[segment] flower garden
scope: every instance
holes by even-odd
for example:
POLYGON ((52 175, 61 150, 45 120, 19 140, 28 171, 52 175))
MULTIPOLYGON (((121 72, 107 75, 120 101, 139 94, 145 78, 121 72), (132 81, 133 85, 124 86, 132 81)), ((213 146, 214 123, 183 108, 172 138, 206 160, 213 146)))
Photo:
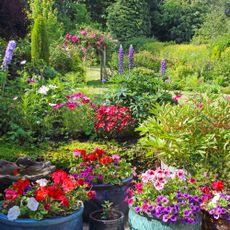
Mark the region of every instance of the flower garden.
POLYGON ((0 230, 89 230, 155 230, 230 230, 230 29, 230 2, 223 0, 213 1, 187 1, 183 0, 147 1, 122 0, 100 1, 88 1, 30 0, 20 1, 12 0, 13 4, 3 0, 0 4, 0 39, 0 190, 0 230))

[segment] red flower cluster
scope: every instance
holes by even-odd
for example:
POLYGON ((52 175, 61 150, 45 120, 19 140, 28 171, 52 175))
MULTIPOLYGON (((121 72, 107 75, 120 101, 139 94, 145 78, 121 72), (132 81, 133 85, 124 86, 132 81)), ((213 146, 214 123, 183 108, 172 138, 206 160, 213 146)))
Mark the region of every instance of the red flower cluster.
POLYGON ((111 105, 109 106, 103 106, 96 110, 96 119, 95 128, 97 133, 100 134, 104 134, 115 137, 121 132, 125 131, 126 130, 132 125, 136 122, 135 121, 132 117, 131 112, 128 107, 121 107, 120 105, 114 106, 115 105, 111 105))
POLYGON ((215 181, 214 183, 213 181, 212 188, 217 192, 221 192, 224 188, 224 183, 221 181, 215 181))
MULTIPOLYGON (((95 161, 102 157, 105 153, 105 151, 101 149, 97 148, 95 148, 94 152, 87 155, 86 154, 82 155, 84 157, 84 161, 95 161)), ((83 151, 85 150, 80 150, 83 151)))
POLYGON ((108 156, 105 156, 101 158, 100 161, 103 165, 106 165, 112 162, 113 162, 113 161, 112 157, 108 156))

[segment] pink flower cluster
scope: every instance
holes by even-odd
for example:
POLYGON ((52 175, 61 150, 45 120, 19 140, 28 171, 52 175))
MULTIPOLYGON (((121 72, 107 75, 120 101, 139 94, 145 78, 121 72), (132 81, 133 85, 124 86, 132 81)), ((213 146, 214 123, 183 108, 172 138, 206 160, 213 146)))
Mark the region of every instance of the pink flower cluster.
POLYGON ((172 179, 176 177, 180 179, 180 180, 184 180, 185 178, 185 174, 183 170, 182 169, 176 170, 172 173, 169 169, 163 169, 159 168, 154 171, 155 170, 147 170, 144 174, 143 172, 141 176, 143 184, 144 183, 148 183, 148 182, 152 183, 156 190, 158 190, 158 191, 163 189, 165 184, 167 183, 169 179, 172 179))
POLYGON ((96 105, 91 102, 90 98, 89 98, 82 93, 78 92, 80 93, 75 93, 67 96, 65 97, 69 100, 68 101, 64 103, 60 103, 53 106, 53 110, 58 109, 64 106, 68 107, 69 110, 73 110, 78 107, 85 104, 89 104, 92 108, 96 109, 97 107, 96 105))

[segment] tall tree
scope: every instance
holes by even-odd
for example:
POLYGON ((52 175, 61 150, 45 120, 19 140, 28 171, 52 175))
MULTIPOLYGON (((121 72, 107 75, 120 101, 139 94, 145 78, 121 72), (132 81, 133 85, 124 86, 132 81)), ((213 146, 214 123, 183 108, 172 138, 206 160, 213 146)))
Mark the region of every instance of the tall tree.
POLYGON ((150 35, 150 28, 151 26, 150 21, 150 17, 148 5, 146 0, 141 1, 137 0, 118 0, 118 1, 108 8, 108 22, 107 20, 108 27, 112 34, 121 42, 123 42, 127 40, 135 37, 146 36, 150 35))

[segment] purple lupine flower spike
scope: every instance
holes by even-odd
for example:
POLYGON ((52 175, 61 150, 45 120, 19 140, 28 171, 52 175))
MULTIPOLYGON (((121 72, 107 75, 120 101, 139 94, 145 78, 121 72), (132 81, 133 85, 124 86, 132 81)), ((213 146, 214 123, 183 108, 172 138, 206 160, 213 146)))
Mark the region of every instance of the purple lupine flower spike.
POLYGON ((16 47, 16 42, 12 40, 12 41, 9 42, 7 48, 5 52, 5 54, 2 64, 2 68, 3 70, 7 70, 9 65, 11 62, 13 55, 14 50, 16 47))
POLYGON ((118 70, 119 74, 123 74, 124 70, 124 50, 121 44, 119 49, 118 56, 118 70))
POLYGON ((128 58, 128 62, 129 72, 134 66, 134 50, 133 45, 130 45, 129 50, 128 58))
POLYGON ((167 66, 166 61, 164 58, 161 62, 160 72, 161 76, 164 76, 165 75, 167 66))

